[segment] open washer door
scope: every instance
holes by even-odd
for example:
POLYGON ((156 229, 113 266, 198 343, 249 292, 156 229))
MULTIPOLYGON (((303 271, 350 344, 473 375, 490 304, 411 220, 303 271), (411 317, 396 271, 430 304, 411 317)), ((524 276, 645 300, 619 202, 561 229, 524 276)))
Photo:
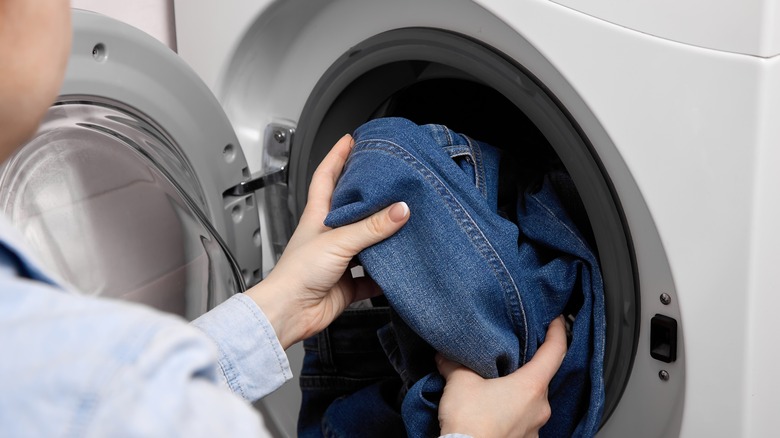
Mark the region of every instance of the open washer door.
POLYGON ((246 161, 228 119, 213 94, 174 52, 139 30, 99 14, 73 10, 73 47, 60 97, 48 111, 37 134, 12 157, 0 171, 0 207, 31 244, 46 265, 81 293, 122 298, 144 303, 192 319, 261 278, 260 223, 254 193, 233 189, 250 179, 246 161))

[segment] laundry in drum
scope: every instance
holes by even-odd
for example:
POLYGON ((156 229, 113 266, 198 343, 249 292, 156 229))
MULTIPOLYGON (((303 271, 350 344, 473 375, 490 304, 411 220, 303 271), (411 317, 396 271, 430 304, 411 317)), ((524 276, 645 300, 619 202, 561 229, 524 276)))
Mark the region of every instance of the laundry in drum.
POLYGON ((299 436, 349 436, 439 436, 437 408, 444 382, 435 367, 434 356, 436 350, 490 379, 508 374, 529 361, 543 341, 548 324, 561 313, 569 317, 570 345, 562 365, 548 389, 552 413, 540 436, 594 436, 600 424, 604 401, 603 375, 605 331, 605 309, 602 279, 587 219, 573 183, 562 165, 552 165, 534 172, 523 172, 523 148, 506 145, 495 147, 436 124, 419 125, 404 118, 379 118, 363 124, 354 133, 355 144, 334 193, 326 225, 336 227, 359 220, 396 201, 406 201, 411 211, 409 222, 396 234, 358 254, 366 273, 382 288, 384 295, 370 307, 350 309, 321 334, 306 341, 304 363, 300 381, 303 396, 299 421, 299 436))

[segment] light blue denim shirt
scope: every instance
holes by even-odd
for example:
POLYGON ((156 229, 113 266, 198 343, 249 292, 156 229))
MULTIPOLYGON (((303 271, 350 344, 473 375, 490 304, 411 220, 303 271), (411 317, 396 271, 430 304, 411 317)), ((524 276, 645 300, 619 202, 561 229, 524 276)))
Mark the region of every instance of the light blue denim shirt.
POLYGON ((184 320, 140 305, 79 295, 63 287, 30 256, 21 239, 4 218, 0 218, 0 423, 2 436, 90 437, 155 436, 255 436, 262 433, 262 419, 249 403, 273 391, 292 376, 287 358, 269 322, 252 300, 242 294, 235 296, 189 325, 184 320))

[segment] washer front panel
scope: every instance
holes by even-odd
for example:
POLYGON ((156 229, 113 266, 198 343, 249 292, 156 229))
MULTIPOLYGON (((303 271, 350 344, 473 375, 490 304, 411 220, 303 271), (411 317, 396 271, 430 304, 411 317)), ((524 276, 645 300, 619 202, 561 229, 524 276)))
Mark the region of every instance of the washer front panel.
MULTIPOLYGON (((771 424, 775 418, 764 409, 750 409, 755 400, 776 400, 770 397, 753 399, 755 388, 776 388, 777 378, 761 364, 767 342, 757 343, 756 333, 771 333, 771 323, 756 320, 776 307, 768 297, 775 288, 756 293, 754 288, 771 282, 763 255, 773 253, 770 243, 751 245, 772 236, 766 217, 773 217, 769 188, 777 187, 769 169, 777 168, 768 151, 776 150, 777 90, 775 61, 701 48, 631 30, 547 0, 427 0, 372 1, 368 0, 241 2, 243 9, 201 0, 186 0, 177 3, 177 12, 187 10, 190 33, 179 35, 179 47, 216 81, 232 121, 251 143, 259 127, 273 120, 297 121, 317 81, 340 55, 371 36, 407 26, 439 28, 466 35, 500 51, 530 69, 561 102, 591 142, 621 201, 634 245, 641 292, 642 317, 637 358, 626 393, 600 434, 607 436, 740 436, 772 434, 753 425, 771 424), (656 313, 669 314, 680 313, 684 355, 673 370, 649 356, 650 320, 656 313), (662 370, 669 372, 669 381, 661 381, 657 374, 662 370), (672 299, 667 306, 658 297, 668 292, 672 299), (723 356, 728 346, 736 346, 732 354, 723 356), (648 397, 647 387, 662 397, 648 397), (230 21, 239 9, 243 19, 230 21)), ((737 21, 733 34, 748 35, 754 33, 744 21, 737 21)))
POLYGON ((608 0, 592 0, 585 2, 573 0, 551 0, 557 3, 600 19, 625 27, 655 36, 679 42, 716 50, 766 57, 774 56, 780 53, 780 34, 776 30, 780 24, 780 11, 775 6, 775 0, 635 0, 628 2, 608 0))
MULTIPOLYGON (((508 10, 494 14, 470 1, 407 1, 395 2, 344 0, 322 3, 291 0, 275 3, 262 12, 254 24, 233 47, 233 56, 223 68, 225 73, 219 86, 225 108, 245 146, 259 143, 258 127, 275 120, 299 120, 305 102, 310 99, 317 83, 338 58, 369 38, 387 31, 410 27, 439 28, 464 35, 495 49, 525 68, 560 102, 592 145, 622 204, 635 250, 641 297, 637 355, 625 393, 603 430, 604 436, 625 436, 639 428, 650 437, 680 429, 681 411, 674 405, 686 399, 686 367, 688 342, 680 336, 680 353, 676 362, 662 365, 672 377, 668 382, 658 378, 662 363, 650 357, 649 323, 656 312, 677 318, 684 326, 680 330, 688 335, 686 319, 679 316, 681 298, 677 292, 659 228, 631 167, 634 157, 629 153, 637 140, 646 141, 647 129, 619 144, 609 133, 614 120, 600 117, 601 106, 592 108, 584 93, 603 98, 627 91, 608 87, 587 88, 588 80, 613 72, 615 65, 589 63, 582 47, 574 53, 566 47, 571 38, 583 43, 597 33, 592 23, 607 24, 546 1, 491 3, 488 7, 507 6, 508 10), (557 23, 562 18, 554 14, 562 11, 579 27, 579 35, 570 35, 566 26, 552 28, 544 23, 557 23), (570 71, 560 69, 560 59, 550 60, 550 54, 569 62, 582 61, 569 69, 579 74, 569 76, 570 71), (675 299, 665 307, 657 300, 661 292, 670 293, 675 299), (579 89, 579 80, 586 80, 585 89, 579 89), (558 50, 547 54, 548 47, 558 50)), ((316 162, 316 157, 297 150, 293 146, 291 168, 316 162)), ((300 178, 291 179, 291 190, 298 190, 300 178)), ((623 82, 613 80, 614 86, 629 86, 627 77, 623 82)), ((592 49, 610 53, 610 44, 592 49)), ((279 407, 279 412, 296 409, 294 405, 279 407)), ((261 161, 248 155, 250 164, 261 161)), ((298 128, 298 138, 308 135, 298 128)), ((658 113, 669 117, 669 110, 658 113)), ((609 28, 603 32, 614 36, 609 28)), ((214 54, 214 60, 224 55, 214 54)))

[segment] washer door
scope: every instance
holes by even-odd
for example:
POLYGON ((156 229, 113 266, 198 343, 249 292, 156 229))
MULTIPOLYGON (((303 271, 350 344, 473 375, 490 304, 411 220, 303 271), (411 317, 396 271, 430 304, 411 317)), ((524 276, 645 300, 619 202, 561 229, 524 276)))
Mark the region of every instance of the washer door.
POLYGON ((230 123, 213 94, 176 54, 143 32, 101 15, 73 10, 74 35, 72 52, 60 97, 48 111, 37 134, 12 157, 0 171, 0 207, 31 244, 44 263, 65 281, 86 294, 116 297, 142 302, 192 319, 260 278, 261 260, 259 219, 254 194, 234 195, 232 188, 249 179, 249 170, 230 123))

